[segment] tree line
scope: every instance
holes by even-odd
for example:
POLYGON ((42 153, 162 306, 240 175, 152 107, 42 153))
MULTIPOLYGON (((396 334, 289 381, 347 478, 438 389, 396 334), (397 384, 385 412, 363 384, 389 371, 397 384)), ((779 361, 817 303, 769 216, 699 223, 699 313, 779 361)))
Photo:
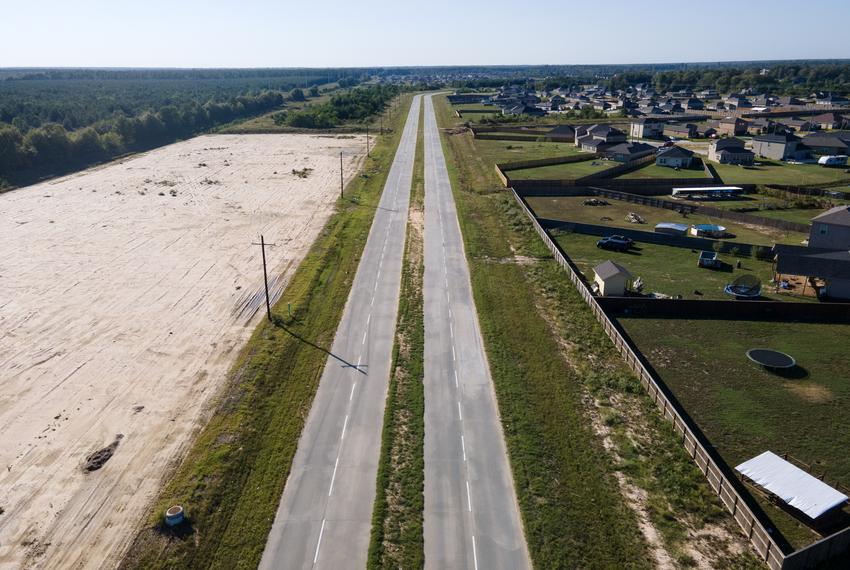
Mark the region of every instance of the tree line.
POLYGON ((400 87, 393 85, 378 84, 359 87, 335 94, 326 102, 293 111, 285 111, 275 114, 274 120, 276 124, 299 128, 316 129, 323 129, 332 128, 345 123, 353 123, 360 122, 378 113, 382 112, 388 102, 400 92, 400 87))
POLYGON ((0 123, 0 178, 12 178, 21 171, 33 171, 43 174, 58 172, 73 166, 86 164, 110 158, 129 151, 153 148, 239 118, 270 111, 281 106, 284 101, 284 95, 276 91, 264 91, 255 95, 241 95, 228 101, 186 102, 179 105, 166 105, 155 111, 146 111, 134 117, 119 114, 110 119, 99 121, 96 126, 87 126, 70 132, 60 123, 48 122, 23 132, 14 125, 0 123))
POLYGON ((9 182, 22 183, 36 177, 66 171, 133 151, 148 149, 199 133, 232 121, 280 109, 286 100, 303 101, 320 94, 320 85, 335 81, 321 92, 357 85, 365 77, 355 70, 127 70, 0 70, 0 188, 9 182))

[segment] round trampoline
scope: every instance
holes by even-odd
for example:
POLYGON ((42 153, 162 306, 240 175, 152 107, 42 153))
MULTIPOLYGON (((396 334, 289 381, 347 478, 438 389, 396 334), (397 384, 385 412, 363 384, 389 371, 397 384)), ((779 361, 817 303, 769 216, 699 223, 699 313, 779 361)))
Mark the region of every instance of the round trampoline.
POLYGON ((761 281, 756 277, 750 274, 744 274, 735 279, 732 283, 726 285, 724 291, 728 294, 733 295, 737 298, 751 299, 760 297, 761 291, 761 281))
POLYGON ((796 366, 796 360, 791 356, 782 352, 770 349, 757 348, 748 350, 746 354, 751 361, 766 368, 775 369, 789 369, 796 366))

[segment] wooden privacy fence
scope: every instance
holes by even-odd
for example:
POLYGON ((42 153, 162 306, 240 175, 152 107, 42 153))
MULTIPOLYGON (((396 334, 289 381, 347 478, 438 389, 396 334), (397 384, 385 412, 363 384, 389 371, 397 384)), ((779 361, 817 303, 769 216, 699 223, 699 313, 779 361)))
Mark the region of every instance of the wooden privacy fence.
POLYGON ((635 374, 666 420, 671 422, 685 449, 705 476, 711 487, 747 536, 757 553, 772 570, 796 570, 809 567, 843 551, 850 545, 850 529, 837 533, 803 549, 787 556, 761 520, 756 515, 747 499, 739 492, 737 481, 726 476, 718 461, 707 451, 690 422, 672 399, 664 383, 648 368, 640 354, 604 311, 584 281, 579 270, 543 228, 521 196, 512 189, 514 198, 531 221, 534 228, 577 289, 626 363, 635 374))

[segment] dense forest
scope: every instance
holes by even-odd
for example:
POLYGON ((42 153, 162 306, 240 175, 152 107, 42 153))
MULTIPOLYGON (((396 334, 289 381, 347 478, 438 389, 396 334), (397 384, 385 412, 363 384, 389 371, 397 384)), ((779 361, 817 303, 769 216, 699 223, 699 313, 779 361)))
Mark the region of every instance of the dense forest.
POLYGON ((460 89, 496 88, 504 84, 527 84, 537 88, 550 90, 559 87, 568 87, 585 83, 595 83, 615 89, 622 89, 638 83, 650 84, 659 92, 676 91, 682 89, 699 90, 712 88, 720 92, 740 91, 747 88, 779 95, 806 96, 815 91, 850 94, 850 63, 843 61, 792 61, 638 65, 549 66, 527 67, 528 73, 524 75, 514 68, 504 68, 504 73, 498 73, 503 68, 493 68, 494 74, 452 81, 451 86, 460 89))
POLYGON ((113 157, 129 151, 148 149, 199 133, 221 124, 281 108, 286 99, 301 101, 319 94, 319 86, 332 83, 340 87, 356 85, 365 77, 357 70, 188 70, 3 70, 0 76, 0 188, 8 181, 20 181, 43 175, 58 173, 113 157))

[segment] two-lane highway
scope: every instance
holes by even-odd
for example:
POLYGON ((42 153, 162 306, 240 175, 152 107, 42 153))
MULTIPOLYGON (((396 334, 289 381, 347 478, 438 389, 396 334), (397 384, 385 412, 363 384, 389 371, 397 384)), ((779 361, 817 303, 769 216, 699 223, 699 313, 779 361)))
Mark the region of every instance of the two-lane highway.
POLYGON ((492 382, 485 354, 473 298, 467 261, 431 98, 425 98, 425 262, 424 287, 425 347, 425 501, 424 524, 425 565, 427 569, 522 570, 531 566, 523 533, 492 382))
POLYGON ((411 106, 397 152, 390 171, 331 351, 339 359, 329 356, 295 455, 292 467, 260 565, 261 569, 363 569, 366 564, 385 404, 396 325, 403 254, 421 101, 416 95, 411 106))

